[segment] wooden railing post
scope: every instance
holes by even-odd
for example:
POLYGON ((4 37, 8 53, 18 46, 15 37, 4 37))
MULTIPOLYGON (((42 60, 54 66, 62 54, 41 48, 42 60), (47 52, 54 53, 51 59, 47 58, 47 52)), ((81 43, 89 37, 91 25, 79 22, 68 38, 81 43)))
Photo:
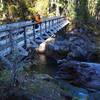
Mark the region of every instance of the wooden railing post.
POLYGON ((56 21, 56 26, 58 23, 57 22, 57 18, 56 21))
POLYGON ((54 23, 55 25, 55 21, 56 21, 54 18, 54 23))
POLYGON ((41 24, 43 23, 38 24, 40 25, 40 37, 42 34, 42 28, 41 24))
POLYGON ((50 21, 49 19, 49 30, 51 28, 50 21))
POLYGON ((27 40, 26 31, 26 27, 23 27, 24 31, 24 45, 26 49, 27 47, 27 40))
POLYGON ((61 22, 65 19, 62 17, 61 20, 61 22))
POLYGON ((54 19, 52 21, 53 23, 53 27, 54 25, 54 19))
POLYGON ((58 21, 58 17, 57 20, 57 25, 59 22, 58 21))
POLYGON ((35 40, 35 36, 36 32, 35 31, 35 24, 33 24, 33 32, 34 42, 35 40))
POLYGON ((11 53, 13 53, 14 48, 13 41, 13 37, 11 31, 9 29, 8 33, 9 31, 9 38, 11 50, 11 53))
POLYGON ((52 27, 52 21, 50 19, 50 27, 52 27))
POLYGON ((60 18, 58 18, 58 23, 60 23, 60 18))
POLYGON ((45 20, 45 32, 47 32, 47 27, 46 26, 47 22, 45 20))
POLYGON ((51 20, 52 24, 53 27, 53 20, 51 20))
POLYGON ((57 25, 57 19, 55 19, 55 25, 57 25))

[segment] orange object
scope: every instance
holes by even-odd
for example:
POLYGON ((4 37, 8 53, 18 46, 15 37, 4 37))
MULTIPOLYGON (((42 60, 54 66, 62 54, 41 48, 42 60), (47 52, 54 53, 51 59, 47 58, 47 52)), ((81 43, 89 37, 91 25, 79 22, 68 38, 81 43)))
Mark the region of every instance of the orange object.
POLYGON ((38 22, 38 24, 42 22, 42 21, 39 14, 38 14, 34 16, 34 18, 36 22, 37 24, 38 22))

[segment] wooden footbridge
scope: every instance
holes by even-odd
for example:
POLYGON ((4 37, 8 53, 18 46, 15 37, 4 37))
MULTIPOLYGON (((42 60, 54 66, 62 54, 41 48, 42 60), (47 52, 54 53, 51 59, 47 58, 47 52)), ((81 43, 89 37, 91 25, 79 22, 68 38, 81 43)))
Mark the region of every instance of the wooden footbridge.
POLYGON ((28 54, 27 48, 31 47, 35 49, 36 48, 43 42, 50 37, 55 36, 53 35, 57 35, 55 34, 62 29, 67 25, 68 25, 69 21, 64 17, 52 17, 54 18, 49 18, 45 20, 43 20, 43 22, 38 25, 40 26, 36 29, 35 30, 35 25, 38 23, 33 23, 32 21, 28 21, 15 23, 3 25, 0 26, 0 60, 2 61, 11 67, 13 66, 11 62, 10 63, 10 59, 6 59, 8 58, 5 56, 12 54, 15 50, 19 51, 19 54, 25 56, 29 55, 28 54))

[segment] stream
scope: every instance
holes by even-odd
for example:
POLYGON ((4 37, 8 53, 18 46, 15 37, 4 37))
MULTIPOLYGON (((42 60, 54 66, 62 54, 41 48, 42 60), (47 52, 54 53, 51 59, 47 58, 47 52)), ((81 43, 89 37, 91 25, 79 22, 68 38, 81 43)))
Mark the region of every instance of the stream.
POLYGON ((53 77, 54 76, 58 69, 57 61, 51 57, 49 57, 43 54, 36 54, 38 55, 34 57, 36 58, 34 59, 36 63, 36 66, 33 65, 34 69, 34 71, 38 72, 40 74, 47 74, 53 77))

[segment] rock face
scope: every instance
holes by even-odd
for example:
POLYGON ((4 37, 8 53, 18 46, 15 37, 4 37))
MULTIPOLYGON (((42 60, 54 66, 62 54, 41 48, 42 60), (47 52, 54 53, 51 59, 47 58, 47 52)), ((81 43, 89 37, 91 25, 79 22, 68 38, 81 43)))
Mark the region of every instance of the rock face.
POLYGON ((65 59, 64 61, 60 61, 59 64, 60 69, 59 70, 57 73, 56 79, 57 78, 59 78, 71 81, 71 83, 77 84, 78 85, 82 85, 87 88, 91 89, 100 90, 100 72, 99 74, 100 70, 100 64, 92 63, 81 62, 73 61, 66 61, 65 63, 65 59))
POLYGON ((55 39, 51 37, 47 39, 47 40, 40 44, 38 48, 36 48, 36 51, 39 53, 45 53, 46 51, 46 47, 48 44, 49 43, 53 43, 55 39))
POLYGON ((55 56, 59 55, 61 58, 61 56, 63 57, 67 57, 68 59, 79 58, 81 60, 82 58, 82 60, 87 58, 88 60, 90 56, 91 58, 91 55, 95 53, 95 44, 89 37, 84 34, 72 34, 70 33, 63 37, 62 36, 58 36, 53 43, 48 43, 46 46, 46 54, 52 56, 50 55, 55 55, 55 56))

